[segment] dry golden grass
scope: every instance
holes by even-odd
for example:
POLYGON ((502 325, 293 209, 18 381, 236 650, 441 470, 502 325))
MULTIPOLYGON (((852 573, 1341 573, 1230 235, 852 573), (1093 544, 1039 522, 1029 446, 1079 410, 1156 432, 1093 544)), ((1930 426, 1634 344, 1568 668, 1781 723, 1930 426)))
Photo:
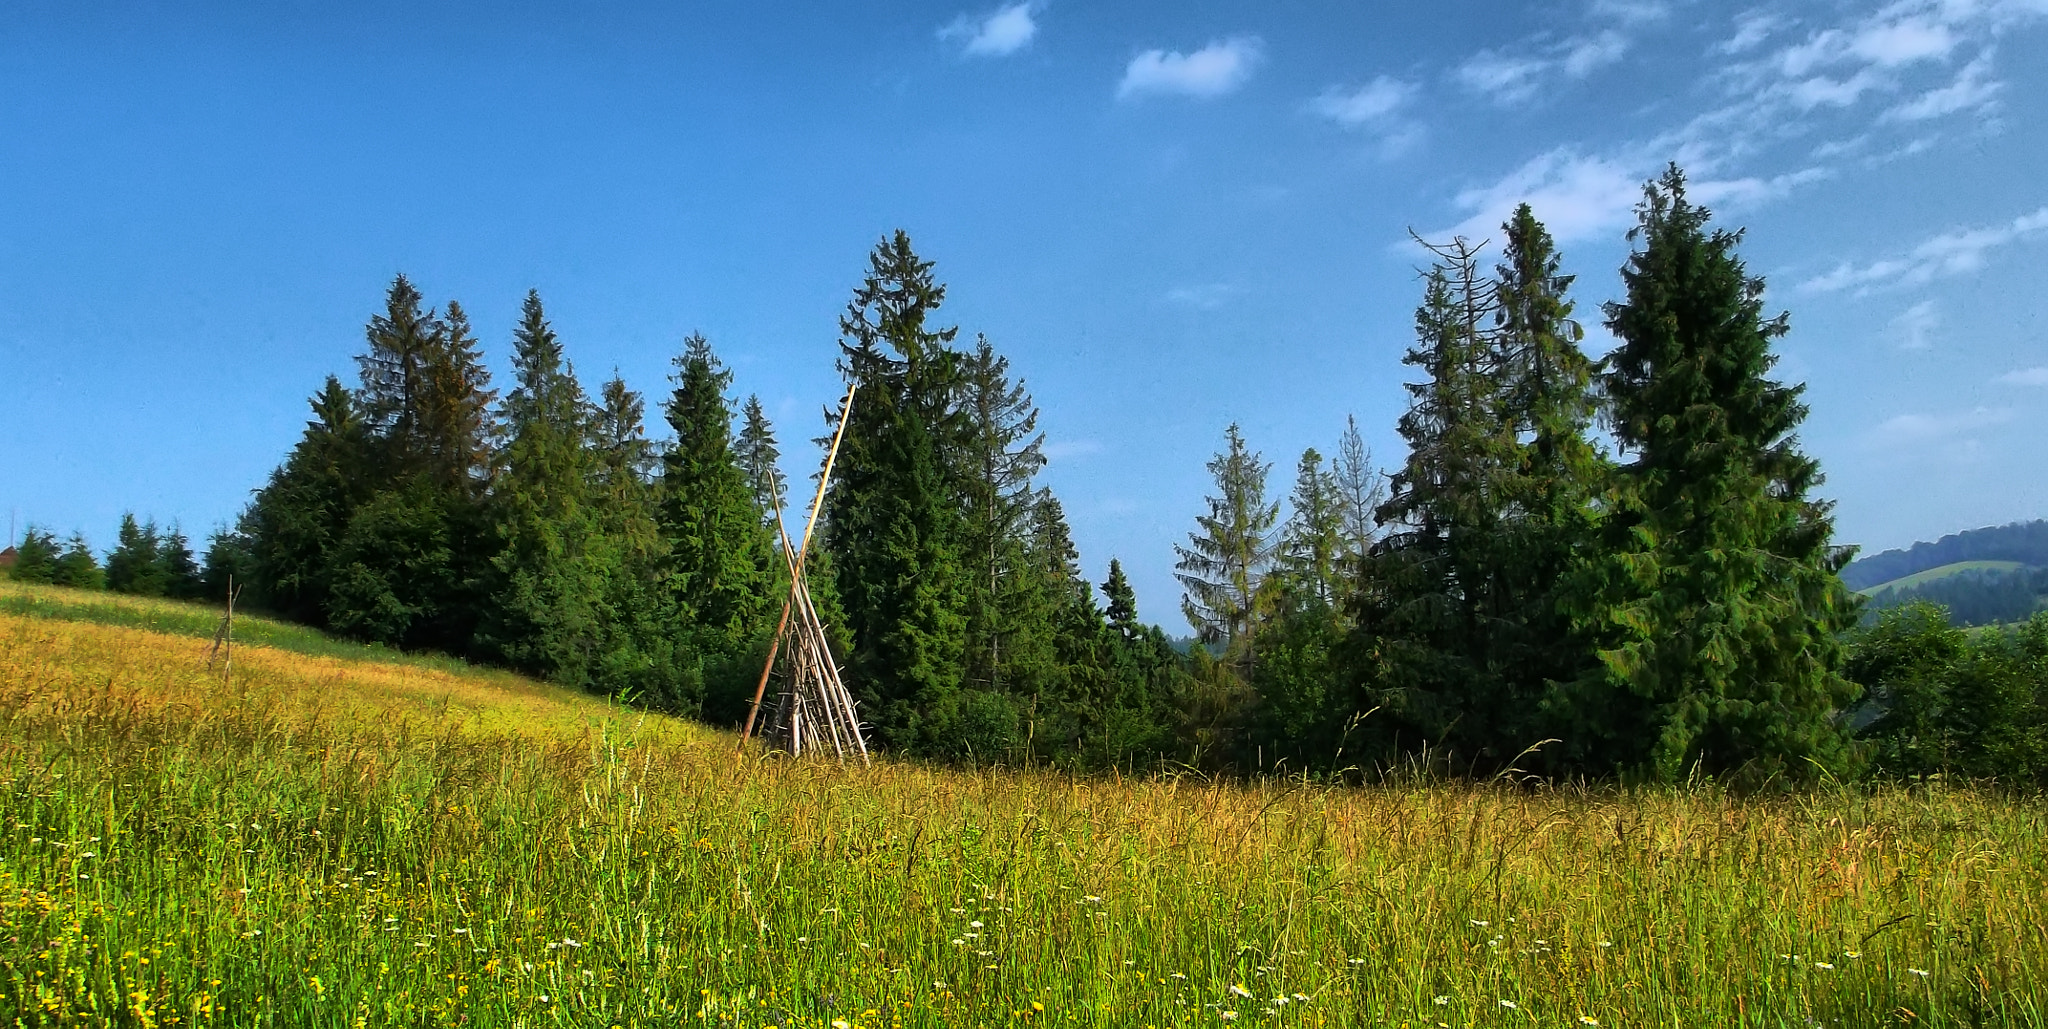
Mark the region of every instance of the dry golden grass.
POLYGON ((655 1026, 1301 1025, 1305 1026, 2048 1025, 2048 833, 2042 800, 1961 789, 1837 789, 1793 797, 1745 798, 1714 788, 1626 791, 1427 784, 1361 789, 1279 780, 1232 784, 1182 777, 1080 779, 1036 771, 952 771, 885 762, 863 771, 754 755, 736 761, 729 736, 615 709, 506 675, 247 649, 229 686, 205 674, 200 640, 6 614, 0 629, 0 1024, 655 1026))
MULTIPOLYGON (((261 645, 235 647, 232 674, 223 678, 220 663, 208 670, 212 641, 121 626, 0 613, 0 665, 9 666, 12 681, 39 685, 48 697, 74 697, 93 692, 114 692, 137 704, 203 707, 225 704, 260 707, 282 717, 353 724, 450 725, 477 732, 535 734, 575 733, 606 719, 637 716, 605 701, 506 672, 478 668, 308 655, 261 645)), ((708 738, 712 732, 675 719, 649 715, 640 730, 661 737, 708 738)), ((112 598, 141 610, 161 609, 173 602, 112 598)))

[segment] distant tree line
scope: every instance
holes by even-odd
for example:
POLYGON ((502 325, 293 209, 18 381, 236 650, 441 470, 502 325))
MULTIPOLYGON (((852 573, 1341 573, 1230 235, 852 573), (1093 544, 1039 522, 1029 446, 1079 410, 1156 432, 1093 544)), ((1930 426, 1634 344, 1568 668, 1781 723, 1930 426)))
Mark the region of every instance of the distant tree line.
POLYGON ((1843 579, 1854 589, 1867 589, 1926 570, 1964 561, 2010 561, 2029 566, 2048 566, 2048 519, 1969 530, 1945 536, 1934 542, 1922 542, 1905 549, 1891 550, 1860 558, 1843 569, 1843 579))
POLYGON ((1931 604, 1946 610, 1950 621, 1959 626, 1982 626, 2025 622, 2041 608, 2043 595, 2048 593, 2048 567, 2026 567, 2004 570, 1993 568, 1963 570, 1915 585, 1886 587, 1868 596, 1866 619, 1875 618, 1881 611, 1923 603, 1931 604))
MULTIPOLYGON (((1506 223, 1494 267, 1464 238, 1433 245, 1417 308, 1401 466, 1382 476, 1353 421, 1328 454, 1304 450, 1284 502, 1269 491, 1270 465, 1232 424, 1209 467, 1216 488, 1176 558, 1191 646, 1144 622, 1119 561, 1110 560, 1099 594, 1081 569, 1061 504, 1036 478, 1045 461, 1036 405, 989 339, 966 345, 937 317, 947 291, 901 231, 878 243, 840 321, 839 371, 856 390, 807 573, 862 716, 890 751, 944 760, 1374 774, 1394 768, 1786 783, 1865 772, 2042 778, 2048 759, 2048 618, 2005 633, 1965 634, 1928 606, 1892 611, 1862 630, 1816 463, 1796 446, 1803 388, 1770 377, 1787 317, 1764 313, 1763 284, 1736 255, 1742 234, 1714 227, 1676 167, 1645 187, 1619 299, 1600 312, 1617 347, 1590 359, 1557 247, 1526 204, 1506 223)), ((787 590, 780 441, 756 397, 736 402, 732 375, 700 334, 684 341, 659 410, 668 432, 649 438, 643 398, 615 376, 590 395, 533 293, 512 339, 514 381, 499 395, 459 304, 434 308, 401 276, 369 323, 354 388, 328 377, 301 440, 195 570, 183 536, 128 519, 103 571, 78 537, 67 547, 32 528, 15 574, 171 596, 219 595, 230 575, 273 612, 359 639, 463 655, 722 725, 742 719, 787 590)))

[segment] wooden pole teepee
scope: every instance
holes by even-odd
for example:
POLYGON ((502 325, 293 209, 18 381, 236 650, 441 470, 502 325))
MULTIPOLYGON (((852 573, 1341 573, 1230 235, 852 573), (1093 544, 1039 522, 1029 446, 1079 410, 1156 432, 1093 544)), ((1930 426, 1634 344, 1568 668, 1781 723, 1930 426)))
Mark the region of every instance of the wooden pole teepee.
POLYGON ((764 736, 796 756, 829 748, 840 762, 857 755, 864 765, 870 760, 854 703, 843 683, 805 577, 805 561, 854 397, 855 389, 850 386, 804 531, 802 547, 792 545, 777 502, 773 513, 791 585, 739 744, 743 747, 756 725, 765 689, 779 655, 787 654, 786 682, 764 736))

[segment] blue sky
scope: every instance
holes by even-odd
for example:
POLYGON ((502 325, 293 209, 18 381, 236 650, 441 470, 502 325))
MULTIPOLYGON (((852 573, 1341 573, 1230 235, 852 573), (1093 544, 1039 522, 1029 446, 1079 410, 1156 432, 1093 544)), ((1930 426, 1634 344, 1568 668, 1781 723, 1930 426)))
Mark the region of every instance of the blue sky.
POLYGON ((1651 0, 1391 5, 1297 3, 449 4, 88 5, 15 1, 0 32, 0 508, 105 548, 124 509, 203 534, 234 514, 296 439, 323 374, 352 374, 365 323, 400 270, 437 302, 462 301, 502 378, 520 297, 536 287, 587 384, 618 371, 655 395, 684 336, 700 329, 777 421, 793 476, 815 467, 807 444, 836 398, 835 323, 876 239, 901 226, 950 286, 947 318, 1008 354, 1043 408, 1051 467, 1093 580, 1116 555, 1133 571, 1143 617, 1180 630, 1171 560, 1210 488, 1203 466, 1233 420, 1274 465, 1272 491, 1284 494, 1302 448, 1330 449, 1351 414, 1390 467, 1421 255, 1405 235, 1486 237, 1525 198, 1558 236, 1595 352, 1642 181, 1677 159, 1725 225, 1748 227, 1743 253, 1792 322, 1779 371, 1810 386, 1803 444, 1825 464, 1842 540, 1882 549, 1977 525, 2048 516, 2048 137, 2048 0, 1730 5, 1651 0))

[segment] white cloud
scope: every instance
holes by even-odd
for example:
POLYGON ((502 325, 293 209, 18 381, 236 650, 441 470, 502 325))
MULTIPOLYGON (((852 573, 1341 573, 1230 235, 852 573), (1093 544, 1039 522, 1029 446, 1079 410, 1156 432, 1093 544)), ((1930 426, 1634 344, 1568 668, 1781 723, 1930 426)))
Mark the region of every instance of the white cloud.
POLYGON ((1423 130, 1420 124, 1402 114, 1421 89, 1418 85, 1381 75, 1365 85, 1354 89, 1331 87, 1309 103, 1312 112, 1345 128, 1372 132, 1379 137, 1379 154, 1384 159, 1390 159, 1411 148, 1422 138, 1423 130))
POLYGON ((1876 22, 1865 26, 1848 45, 1848 52, 1880 66, 1889 67, 1930 59, 1945 59, 1959 42, 1948 25, 1925 18, 1907 18, 1890 22, 1876 22))
POLYGON ((1988 251, 2048 233, 2048 205, 2002 225, 1949 232, 1929 238, 1903 256, 1878 260, 1861 266, 1846 261, 1830 271, 1800 284, 1802 289, 1815 292, 1831 292, 1854 288, 1862 293, 1887 284, 1920 285, 1936 279, 1974 272, 1983 266, 1988 251))
POLYGON ((1346 90, 1335 87, 1328 89, 1311 104, 1315 112, 1345 127, 1359 127, 1386 123, 1412 100, 1420 89, 1415 85, 1381 75, 1369 83, 1354 90, 1346 90))
POLYGON ((1033 16, 1034 2, 1027 1, 1008 5, 986 14, 974 16, 963 14, 938 31, 939 39, 947 41, 962 41, 963 53, 973 56, 1001 56, 1013 53, 1028 45, 1036 35, 1037 25, 1033 16))
POLYGON ((1996 381, 2003 384, 2033 387, 2048 387, 2048 366, 2037 366, 2009 372, 1999 377, 1996 381))
POLYGON ((1931 443, 1969 434, 1979 430, 2011 421, 2014 413, 2010 408, 1989 408, 1981 406, 1970 410, 1948 414, 1906 414, 1893 417, 1873 428, 1868 434, 1868 442, 1880 447, 1895 447, 1931 443))
POLYGON ((1648 169, 1607 157, 1582 155, 1569 148, 1559 148, 1534 158, 1493 184, 1465 189, 1454 198, 1455 206, 1471 214, 1456 227, 1426 235, 1432 241, 1460 235, 1472 240, 1493 238, 1517 205, 1526 201, 1560 243, 1608 235, 1632 221, 1634 206, 1641 196, 1648 169))
POLYGON ((1574 78, 1582 78, 1599 68, 1618 62, 1628 49, 1629 41, 1619 33, 1609 30, 1594 37, 1578 39, 1568 42, 1562 61, 1562 67, 1566 74, 1574 78))
POLYGON ((2004 87, 1995 68, 1996 44, 2012 28, 2048 17, 2048 3, 2041 0, 1892 0, 1831 25, 1815 25, 1796 38, 1785 33, 1786 20, 1758 9, 1734 16, 1734 35, 1713 49, 1736 59, 1713 73, 1734 100, 1730 107, 1738 113, 1723 133, 1729 145, 1760 149, 1829 121, 1826 132, 1841 132, 1841 112, 1869 109, 1873 98, 1884 106, 1867 125, 1904 124, 1953 116, 1970 117, 1993 107, 2004 87))
POLYGON ((1817 76, 1786 84, 1781 90, 1794 106, 1805 112, 1819 106, 1846 107, 1852 106, 1867 92, 1879 87, 1882 83, 1880 76, 1869 68, 1842 79, 1817 76))
POLYGON ((1102 453, 1106 449, 1100 441, 1088 439, 1058 440, 1047 442, 1042 449, 1043 455, 1050 461, 1084 457, 1102 453))
POLYGON ((1930 349, 1932 345, 1931 337, 1940 324, 1940 315, 1936 301, 1925 300, 1911 306, 1890 321, 1887 327, 1888 332, 1902 350, 1919 351, 1930 349))
POLYGON ((1750 10, 1735 17, 1735 34, 1714 48, 1716 52, 1732 55, 1750 51, 1762 43, 1786 24, 1782 18, 1770 13, 1750 10))
POLYGON ((1594 0, 1589 9, 1592 16, 1621 22, 1625 24, 1634 24, 1658 21, 1668 16, 1669 6, 1658 0, 1594 0))
POLYGON ((1482 50, 1462 63, 1455 72, 1456 79, 1469 90, 1487 95, 1496 103, 1505 104, 1518 103, 1534 95, 1538 86, 1538 77, 1551 65, 1549 60, 1524 57, 1511 57, 1492 50, 1482 50))
POLYGON ((1179 287, 1169 290, 1165 297, 1170 302, 1206 311, 1218 309, 1243 291, 1238 287, 1225 282, 1201 285, 1179 287))
POLYGON ((1211 98, 1229 93, 1243 85, 1262 58, 1263 46, 1256 37, 1237 37, 1228 40, 1218 41, 1192 53, 1154 49, 1139 54, 1131 60, 1117 89, 1118 99, 1152 93, 1175 94, 1199 98, 1211 98))
POLYGON ((1573 36, 1556 42, 1539 35, 1508 47, 1481 50, 1460 63, 1451 75, 1464 88, 1505 106, 1521 103, 1536 95, 1546 77, 1559 72, 1571 78, 1584 78, 1595 71, 1618 62, 1629 51, 1630 39, 1619 31, 1607 29, 1590 36, 1573 36))
POLYGON ((1949 85, 1930 90, 1910 101, 1891 108, 1884 115, 1886 120, 1921 121, 1944 116, 1966 110, 1981 110, 1992 105, 2005 84, 1991 78, 1991 54, 1987 52, 1978 56, 1963 68, 1949 85))
POLYGON ((1767 178, 1751 177, 1721 180, 1698 180, 1688 183, 1688 192, 1691 198, 1703 204, 1745 207, 1784 197, 1801 186, 1832 178, 1834 173, 1826 168, 1813 166, 1767 178))

